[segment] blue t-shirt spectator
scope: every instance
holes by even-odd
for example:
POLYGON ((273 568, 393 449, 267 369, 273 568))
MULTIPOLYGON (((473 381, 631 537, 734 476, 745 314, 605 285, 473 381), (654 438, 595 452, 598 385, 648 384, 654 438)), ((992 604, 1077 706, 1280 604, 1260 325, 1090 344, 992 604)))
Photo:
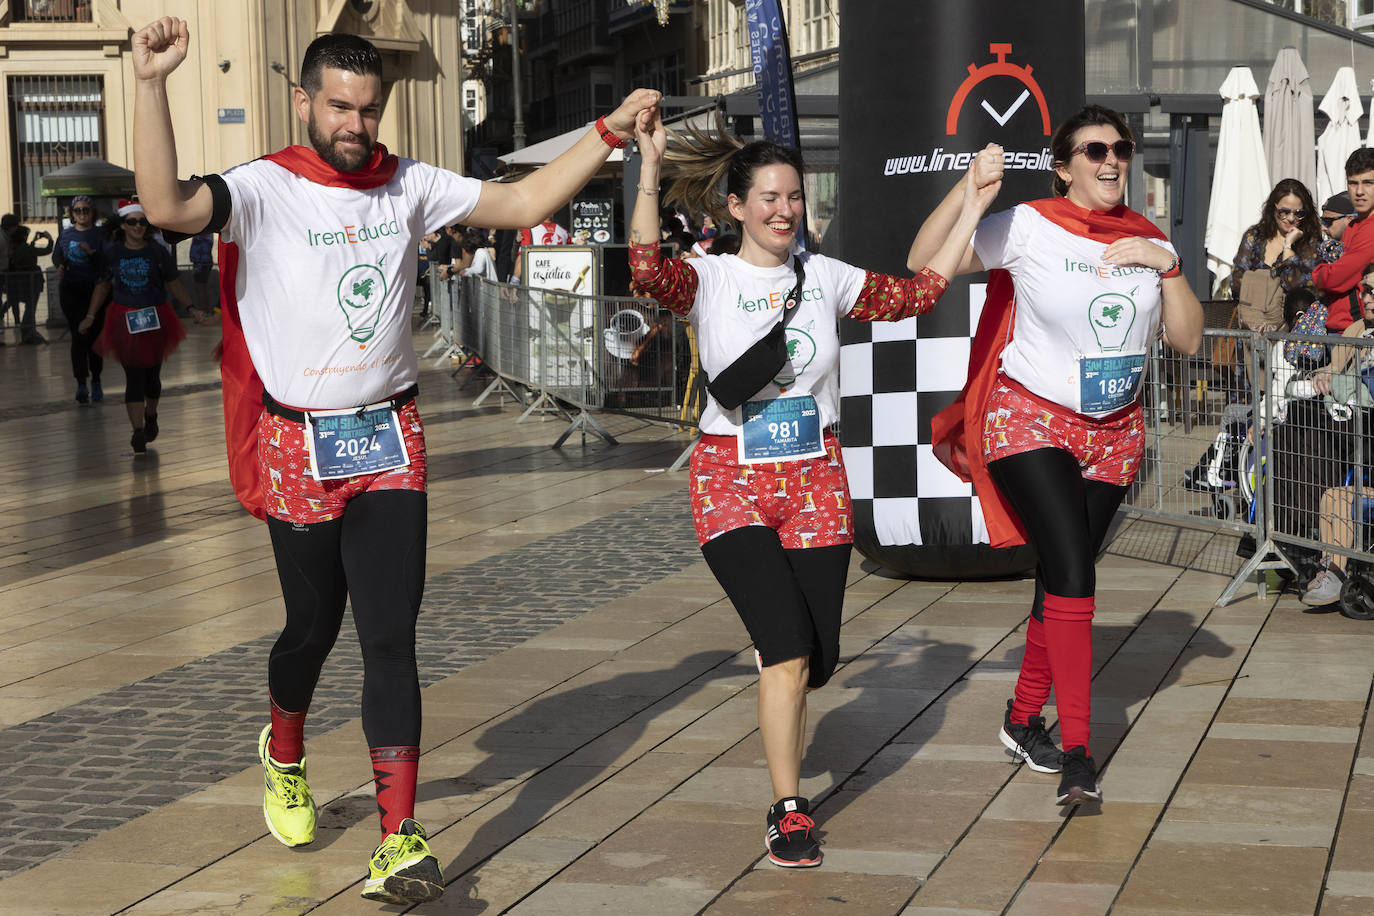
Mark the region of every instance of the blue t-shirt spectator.
POLYGON ((53 264, 64 267, 63 280, 94 284, 101 279, 103 272, 103 248, 106 243, 103 233, 94 226, 84 230, 69 225, 59 235, 53 254, 53 264))
POLYGON ((190 260, 193 265, 209 265, 213 263, 213 234, 208 232, 194 236, 191 241, 190 248, 190 260))

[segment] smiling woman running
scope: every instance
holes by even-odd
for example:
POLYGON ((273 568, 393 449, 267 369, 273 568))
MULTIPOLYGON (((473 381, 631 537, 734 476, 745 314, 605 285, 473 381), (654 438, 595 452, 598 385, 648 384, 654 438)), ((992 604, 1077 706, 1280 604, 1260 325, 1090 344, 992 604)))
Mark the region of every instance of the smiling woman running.
POLYGON ((741 225, 739 254, 664 260, 660 256, 658 183, 668 139, 656 111, 640 113, 635 132, 643 160, 631 231, 631 264, 636 283, 695 328, 703 371, 714 380, 756 342, 778 327, 787 305, 785 332, 789 357, 777 374, 738 406, 726 407, 712 389, 700 425, 702 436, 690 459, 693 520, 703 555, 752 636, 759 668, 759 722, 774 798, 766 816, 766 845, 771 862, 784 867, 818 866, 821 859, 808 799, 798 794, 806 716, 806 689, 825 685, 838 661, 840 618, 854 526, 839 443, 830 428, 838 417, 838 317, 895 321, 928 311, 942 294, 983 209, 978 193, 991 197, 995 189, 967 192, 944 245, 914 279, 872 273, 820 255, 792 250, 804 212, 801 156, 797 150, 762 141, 745 146, 722 132, 675 145, 669 156, 680 171, 669 198, 741 225), (717 191, 723 177, 728 194, 723 201, 717 191))
MULTIPOLYGON (((1191 355, 1201 342, 1202 307, 1182 276, 1178 256, 1153 224, 1121 203, 1135 143, 1118 113, 1090 104, 1060 126, 1052 138, 1055 198, 1024 203, 983 220, 961 256, 957 274, 991 271, 985 305, 972 349, 968 384, 958 402, 931 422, 936 454, 962 478, 974 482, 993 547, 1031 542, 1040 557, 1024 658, 999 739, 1037 772, 1063 772, 1056 801, 1067 806, 1101 798, 1089 743, 1092 620, 1095 608, 1095 557, 1144 452, 1144 431, 1139 396, 1147 352, 1161 332, 1171 348, 1191 355), (1054 686, 1064 752, 1055 747, 1040 714, 1054 686)), ((909 253, 909 268, 929 263, 954 225, 966 219, 964 178, 926 220, 909 253)), ((979 153, 969 174, 978 185, 1002 177, 1003 150, 991 144, 979 153)))

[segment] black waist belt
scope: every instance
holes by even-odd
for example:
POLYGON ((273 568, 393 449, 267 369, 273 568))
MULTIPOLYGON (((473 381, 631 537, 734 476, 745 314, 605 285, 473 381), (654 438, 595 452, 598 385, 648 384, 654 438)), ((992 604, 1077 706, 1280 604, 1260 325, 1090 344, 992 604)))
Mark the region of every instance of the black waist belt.
MULTIPOLYGON (((365 410, 389 408, 394 409, 399 408, 412 401, 419 393, 418 383, 411 386, 389 399, 357 408, 360 413, 365 410)), ((305 412, 282 405, 275 400, 265 389, 262 396, 263 407, 270 413, 276 416, 296 422, 305 422, 305 412)))

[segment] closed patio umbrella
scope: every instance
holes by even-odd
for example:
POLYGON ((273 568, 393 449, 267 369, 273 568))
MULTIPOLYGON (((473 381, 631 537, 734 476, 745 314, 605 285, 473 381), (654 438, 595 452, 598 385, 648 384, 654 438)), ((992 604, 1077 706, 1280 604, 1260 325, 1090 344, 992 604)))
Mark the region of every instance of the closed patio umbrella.
POLYGON ((1358 123, 1364 112, 1354 72, 1351 67, 1341 67, 1335 74, 1331 85, 1320 105, 1320 109, 1330 120, 1317 142, 1317 181, 1315 202, 1318 206, 1333 195, 1345 189, 1344 165, 1350 153, 1362 145, 1358 123))
POLYGON ((1209 268, 1215 275, 1217 285, 1231 273, 1233 260, 1245 229, 1257 221, 1263 204, 1271 188, 1255 100, 1260 93, 1249 68, 1234 67, 1229 73, 1220 90, 1224 104, 1207 219, 1204 244, 1209 268))
POLYGON ((1265 94, 1264 146, 1270 179, 1275 183, 1284 178, 1300 179, 1310 192, 1316 185, 1316 158, 1314 152, 1315 129, 1311 87, 1308 72, 1296 49, 1286 46, 1279 53, 1270 74, 1265 94))

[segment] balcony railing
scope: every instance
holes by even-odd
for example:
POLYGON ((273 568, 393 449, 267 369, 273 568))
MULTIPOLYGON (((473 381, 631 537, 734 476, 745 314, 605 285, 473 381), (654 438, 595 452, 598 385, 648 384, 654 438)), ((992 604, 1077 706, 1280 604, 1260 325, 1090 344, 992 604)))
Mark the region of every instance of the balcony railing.
POLYGON ((92 5, 90 0, 15 0, 11 4, 11 22, 53 22, 92 23, 92 5))

